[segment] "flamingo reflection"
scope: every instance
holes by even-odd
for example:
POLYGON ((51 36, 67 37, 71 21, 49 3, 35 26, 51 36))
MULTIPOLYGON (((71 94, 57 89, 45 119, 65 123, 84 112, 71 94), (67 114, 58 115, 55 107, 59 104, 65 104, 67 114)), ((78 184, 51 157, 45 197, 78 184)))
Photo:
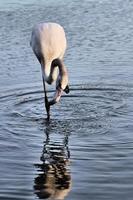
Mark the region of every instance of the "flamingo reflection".
POLYGON ((40 199, 44 199, 63 200, 68 194, 70 190, 71 186, 71 178, 70 171, 69 166, 70 168, 70 163, 69 158, 70 160, 70 154, 68 146, 68 135, 65 136, 62 142, 52 142, 50 139, 48 130, 46 130, 46 141, 45 139, 42 155, 40 159, 42 163, 40 164, 35 164, 38 170, 38 176, 35 178, 34 183, 34 189, 35 193, 40 199))

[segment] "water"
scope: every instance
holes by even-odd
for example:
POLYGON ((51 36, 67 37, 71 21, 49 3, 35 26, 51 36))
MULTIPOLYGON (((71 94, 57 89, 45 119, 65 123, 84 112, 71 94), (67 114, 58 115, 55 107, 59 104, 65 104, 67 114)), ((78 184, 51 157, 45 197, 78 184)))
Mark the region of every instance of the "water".
MULTIPOLYGON (((19 2, 18 0, 6 1, 1 0, 0 3, 0 74, 0 200, 13 200, 54 199, 71 199, 76 200, 84 199, 105 200, 132 200, 133 192, 133 108, 132 104, 133 100, 133 72, 132 68, 133 64, 133 55, 132 51, 133 43, 133 2, 129 0, 110 0, 62 1, 41 1, 31 0, 19 2), (68 48, 65 57, 65 63, 68 67, 70 80, 70 94, 63 96, 60 103, 52 107, 51 112, 51 120, 47 123, 43 100, 43 90, 40 66, 29 45, 31 30, 33 25, 43 21, 53 21, 61 24, 65 29, 68 42, 68 48)), ((49 96, 53 96, 53 88, 49 86, 49 96)))

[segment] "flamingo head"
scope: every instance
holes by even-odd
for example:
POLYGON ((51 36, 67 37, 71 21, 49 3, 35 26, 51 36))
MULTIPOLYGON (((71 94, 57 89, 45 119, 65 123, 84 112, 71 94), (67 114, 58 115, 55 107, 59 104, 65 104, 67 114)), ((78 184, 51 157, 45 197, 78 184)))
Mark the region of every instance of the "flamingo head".
POLYGON ((60 99, 62 94, 63 94, 64 91, 67 95, 69 92, 68 77, 68 73, 66 72, 64 73, 63 74, 58 76, 58 78, 56 82, 56 91, 53 98, 49 103, 51 104, 49 105, 52 105, 58 102, 59 102, 60 99))

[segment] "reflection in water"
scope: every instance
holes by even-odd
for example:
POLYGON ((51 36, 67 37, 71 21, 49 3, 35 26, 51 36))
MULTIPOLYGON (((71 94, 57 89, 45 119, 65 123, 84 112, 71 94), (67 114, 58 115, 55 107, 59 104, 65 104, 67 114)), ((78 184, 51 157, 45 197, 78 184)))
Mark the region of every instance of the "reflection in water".
POLYGON ((40 159, 42 163, 40 164, 35 164, 35 165, 38 169, 39 175, 35 178, 34 182, 34 186, 35 194, 41 199, 64 199, 65 197, 69 193, 71 186, 71 177, 69 169, 69 163, 70 153, 68 147, 68 135, 65 135, 63 140, 62 143, 58 142, 53 142, 50 140, 49 131, 50 131, 47 127, 46 132, 46 141, 44 142, 44 146, 42 155, 40 159))

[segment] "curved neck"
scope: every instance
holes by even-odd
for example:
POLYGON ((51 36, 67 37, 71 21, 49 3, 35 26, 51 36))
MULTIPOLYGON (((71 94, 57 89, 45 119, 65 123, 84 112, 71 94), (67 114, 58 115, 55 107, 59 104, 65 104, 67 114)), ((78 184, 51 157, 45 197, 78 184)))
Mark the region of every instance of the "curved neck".
POLYGON ((55 67, 58 67, 59 68, 59 72, 56 82, 56 92, 53 98, 49 103, 51 104, 49 105, 52 105, 58 102, 59 102, 60 99, 63 92, 64 90, 67 94, 69 92, 68 81, 68 77, 67 70, 62 61, 63 60, 61 60, 57 58, 58 59, 54 59, 51 64, 51 68, 49 78, 49 80, 52 80, 52 78, 54 71, 55 67))
POLYGON ((59 74, 62 78, 67 72, 67 71, 63 63, 60 59, 56 58, 58 59, 54 59, 51 64, 50 75, 49 73, 48 83, 52 83, 53 81, 53 74, 56 66, 57 67, 59 68, 59 74))
POLYGON ((56 58, 58 59, 55 59, 52 61, 50 74, 53 72, 54 68, 58 66, 59 70, 59 74, 62 75, 65 73, 66 73, 66 69, 63 63, 60 59, 56 58))

